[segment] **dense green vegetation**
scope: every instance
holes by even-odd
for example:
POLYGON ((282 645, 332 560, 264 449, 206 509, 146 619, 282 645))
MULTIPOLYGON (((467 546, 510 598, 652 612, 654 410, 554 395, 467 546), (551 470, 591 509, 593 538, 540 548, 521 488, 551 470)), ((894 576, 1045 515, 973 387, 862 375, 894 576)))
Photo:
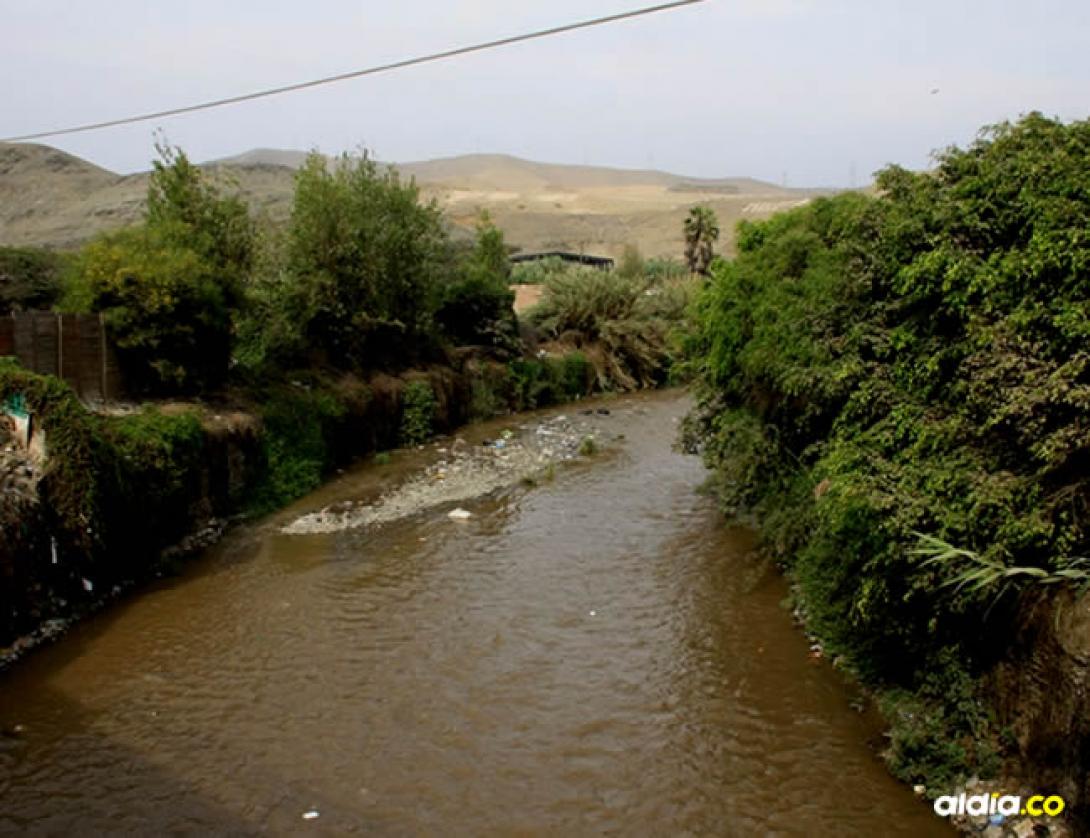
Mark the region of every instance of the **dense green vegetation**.
POLYGON ((645 263, 634 248, 630 248, 616 271, 606 271, 549 259, 534 264, 532 276, 544 286, 541 300, 525 317, 552 349, 559 353, 578 351, 591 365, 597 387, 604 390, 629 390, 659 385, 669 379, 680 350, 680 338, 696 284, 681 267, 667 261, 645 263))
POLYGON ((296 176, 296 192, 286 240, 286 271, 281 280, 281 301, 275 316, 289 319, 294 344, 274 353, 297 363, 307 359, 343 368, 372 368, 396 363, 415 356, 430 334, 446 240, 437 207, 421 204, 415 185, 402 183, 394 170, 381 171, 369 156, 344 156, 332 167, 322 155, 311 154, 296 176))
POLYGON ((116 343, 130 388, 139 393, 189 393, 215 389, 226 381, 234 321, 254 259, 255 231, 247 206, 236 196, 227 195, 180 151, 161 144, 149 183, 146 221, 140 225, 100 237, 82 249, 69 267, 63 309, 102 312, 116 343))
POLYGON ((63 306, 69 310, 102 312, 114 340, 130 387, 138 393, 189 393, 216 387, 225 381, 230 353, 231 311, 222 276, 200 253, 177 242, 184 229, 172 222, 122 230, 91 243, 77 256, 72 269, 79 282, 70 286, 63 306))
MULTIPOLYGON (((740 224, 735 259, 715 257, 718 224, 712 211, 696 206, 685 222, 686 263, 646 261, 631 247, 612 273, 547 259, 510 269, 502 233, 484 215, 469 248, 451 242, 435 205, 421 203, 417 188, 362 154, 331 163, 315 153, 298 172, 292 217, 283 229, 256 218, 244 201, 168 145, 159 147, 143 224, 96 239, 71 259, 32 250, 0 248, 0 312, 47 306, 103 313, 135 394, 194 395, 246 404, 258 418, 256 469, 236 497, 220 499, 218 512, 269 511, 311 490, 350 458, 395 445, 415 445, 464 421, 693 376, 699 402, 685 431, 712 469, 711 487, 730 514, 750 513, 793 580, 797 607, 829 653, 877 690, 890 724, 889 757, 897 776, 936 789, 999 770, 1004 738, 990 714, 981 680, 1008 651, 1019 612, 1045 590, 1090 588, 1090 121, 1065 124, 1036 115, 986 130, 970 148, 943 151, 928 174, 890 167, 879 174, 878 193, 822 198, 765 222, 740 224), (543 298, 518 330, 511 284, 542 283, 543 298)), ((63 383, 0 361, 0 398, 19 394, 48 433, 50 465, 40 485, 42 526, 16 515, 0 519, 0 634, 7 635, 50 613, 47 597, 78 599, 87 578, 109 582, 140 574, 161 548, 184 535, 207 503, 207 448, 216 441, 199 407, 108 417, 88 412, 63 383)))
POLYGON ((879 197, 850 194, 818 201, 763 223, 740 225, 737 259, 717 262, 697 305, 697 328, 688 350, 699 382, 699 407, 689 423, 690 440, 702 446, 725 508, 756 512, 767 545, 788 567, 810 626, 867 681, 884 689, 893 731, 890 757, 899 776, 940 786, 955 776, 997 768, 987 708, 980 699, 976 680, 1007 649, 1019 600, 1043 589, 1041 582, 1080 585, 1086 576, 1080 557, 1090 555, 1090 434, 1090 354, 1090 122, 1065 124, 1032 114, 1016 124, 993 126, 968 148, 945 150, 931 173, 915 174, 893 166, 878 175, 879 197))
POLYGON ((485 212, 478 222, 475 248, 453 269, 453 279, 442 288, 436 319, 444 337, 460 345, 478 345, 512 353, 518 350, 518 328, 513 309, 514 295, 509 286, 511 270, 503 235, 485 212))
MULTIPOLYGON (((192 164, 182 151, 160 142, 142 223, 96 239, 66 258, 35 250, 0 249, 0 312, 37 307, 103 314, 131 397, 182 398, 182 403, 111 417, 91 411, 58 379, 31 374, 8 360, 0 364, 0 398, 22 398, 47 436, 48 466, 39 485, 39 502, 6 499, 0 518, 0 641, 156 568, 159 553, 211 517, 269 512, 315 488, 333 470, 364 454, 400 445, 416 445, 465 421, 577 399, 599 388, 637 387, 665 379, 667 317, 681 319, 685 294, 662 286, 678 272, 665 262, 651 281, 636 254, 617 281, 623 302, 574 322, 563 306, 577 301, 576 289, 556 286, 542 323, 556 343, 547 352, 522 339, 514 311, 508 250, 501 232, 483 215, 472 246, 452 241, 434 203, 422 203, 417 188, 363 155, 345 155, 333 163, 314 153, 297 173, 291 218, 281 227, 253 212, 231 182, 192 164)), ((589 274, 590 291, 609 281, 589 274)))
POLYGON ((61 274, 64 266, 64 257, 50 251, 32 248, 0 247, 0 316, 16 311, 50 308, 55 304, 62 292, 61 274))
POLYGON ((435 395, 429 383, 423 380, 412 380, 406 385, 403 400, 402 419, 400 429, 400 441, 406 445, 418 445, 426 441, 433 435, 436 409, 435 395))
MULTIPOLYGON (((334 162, 313 153, 297 173, 290 222, 281 228, 255 216, 229 183, 192 164, 181 150, 159 143, 143 223, 96 239, 81 250, 67 271, 62 309, 104 313, 134 394, 209 394, 231 383, 250 385, 302 369, 367 373, 449 361, 449 349, 472 345, 496 358, 512 358, 521 353, 503 234, 483 215, 473 247, 458 246, 449 238, 435 203, 422 203, 416 186, 364 155, 344 155, 334 162)), ((19 292, 28 299, 49 265, 47 255, 21 254, 19 292)), ((47 294, 34 297, 48 306, 47 294)))

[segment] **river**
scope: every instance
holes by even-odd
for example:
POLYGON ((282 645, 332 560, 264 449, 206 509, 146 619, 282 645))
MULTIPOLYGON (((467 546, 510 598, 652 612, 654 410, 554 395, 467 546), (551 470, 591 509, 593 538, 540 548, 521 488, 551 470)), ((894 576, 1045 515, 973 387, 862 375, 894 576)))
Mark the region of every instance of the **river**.
MULTIPOLYGON (((858 697, 827 661, 815 659, 782 603, 788 591, 778 573, 756 555, 751 534, 725 524, 713 501, 695 493, 704 475, 700 462, 670 448, 688 401, 678 391, 606 401, 611 413, 594 417, 610 443, 589 461, 566 465, 551 479, 460 504, 474 513, 465 523, 448 519, 450 504, 378 526, 324 534, 288 535, 280 527, 302 514, 340 500, 374 498, 436 459, 435 448, 398 454, 390 465, 361 465, 279 515, 237 529, 175 578, 152 585, 80 625, 0 677, 0 730, 23 732, 0 738, 0 831, 58 834, 679 835, 948 835, 949 831, 911 791, 890 778, 874 752, 875 721, 859 711, 858 697)), ((466 432, 473 442, 499 433, 500 421, 466 432)))

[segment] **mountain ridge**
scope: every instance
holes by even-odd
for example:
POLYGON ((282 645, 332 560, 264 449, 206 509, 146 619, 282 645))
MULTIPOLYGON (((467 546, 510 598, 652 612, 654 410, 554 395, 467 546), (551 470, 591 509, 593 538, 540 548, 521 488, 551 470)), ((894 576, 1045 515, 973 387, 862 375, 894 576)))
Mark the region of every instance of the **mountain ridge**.
MULTIPOLYGON (((761 217, 829 191, 789 189, 750 178, 697 178, 651 169, 631 169, 537 162, 505 154, 470 154, 393 164, 402 175, 414 178, 425 198, 436 200, 454 226, 470 230, 481 210, 488 210, 514 246, 526 249, 569 249, 618 255, 626 244, 636 244, 649 256, 681 255, 681 222, 691 205, 708 203, 719 215, 727 245, 739 217, 761 217)), ((119 174, 61 150, 42 144, 0 144, 0 245, 42 245, 61 249, 74 247, 103 232, 140 220, 149 173, 119 174)), ((308 153, 287 149, 258 148, 199 164, 210 172, 227 172, 239 193, 275 222, 288 218, 295 171, 308 153)))
MULTIPOLYGON (((562 182, 582 178, 583 184, 598 182, 602 185, 631 184, 649 184, 681 189, 692 187, 696 191, 714 191, 717 187, 725 190, 758 191, 764 194, 782 191, 794 193, 826 190, 788 189, 766 181, 744 176, 710 177, 680 174, 658 169, 545 162, 503 153, 469 153, 429 159, 394 162, 379 161, 381 165, 388 165, 430 183, 453 180, 468 169, 474 174, 487 167, 521 168, 538 174, 554 185, 561 186, 562 182)), ((210 160, 201 165, 279 165, 294 169, 302 165, 309 153, 300 150, 258 147, 232 156, 210 160)), ((325 155, 332 160, 336 156, 325 155)))

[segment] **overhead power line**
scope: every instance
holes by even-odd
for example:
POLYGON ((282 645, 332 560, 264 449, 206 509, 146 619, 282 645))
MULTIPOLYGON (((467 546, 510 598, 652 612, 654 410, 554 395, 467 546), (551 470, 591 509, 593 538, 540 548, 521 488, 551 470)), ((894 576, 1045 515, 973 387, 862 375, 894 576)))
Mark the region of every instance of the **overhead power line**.
POLYGON ((4 138, 0 142, 21 142, 97 130, 195 112, 283 94, 437 61, 573 31, 607 24, 699 3, 705 0, 675 0, 675 1, 625 12, 448 50, 321 78, 181 107, 110 120, 4 138))

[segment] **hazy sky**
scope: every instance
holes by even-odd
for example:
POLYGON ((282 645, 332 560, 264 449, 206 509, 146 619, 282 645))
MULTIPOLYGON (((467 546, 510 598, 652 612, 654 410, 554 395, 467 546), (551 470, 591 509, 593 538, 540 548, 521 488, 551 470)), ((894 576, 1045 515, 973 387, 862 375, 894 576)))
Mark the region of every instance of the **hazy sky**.
MULTIPOLYGON (((971 140, 979 126, 1035 110, 1069 119, 1090 117, 1090 0, 706 0, 702 5, 319 89, 161 121, 169 139, 200 161, 260 146, 338 151, 366 144, 383 160, 413 160, 471 152, 502 152, 552 162, 659 168, 700 176, 748 175, 798 185, 861 183, 887 161, 922 168, 935 148, 971 140)), ((0 53, 0 137, 161 109, 365 67, 369 65, 652 4, 650 0, 399 0, 392 2, 333 0, 202 0, 81 2, 0 0, 4 48, 0 53)), ((46 141, 120 172, 146 168, 151 157, 153 122, 46 141)))

